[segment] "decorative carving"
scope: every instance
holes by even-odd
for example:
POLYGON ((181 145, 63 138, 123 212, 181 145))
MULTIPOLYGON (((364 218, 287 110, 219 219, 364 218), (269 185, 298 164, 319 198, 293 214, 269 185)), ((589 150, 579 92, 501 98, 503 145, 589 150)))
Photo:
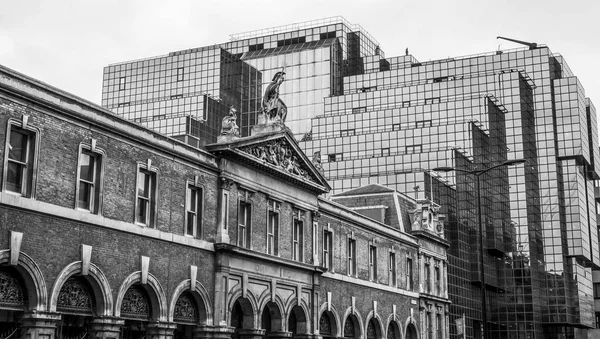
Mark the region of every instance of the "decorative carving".
POLYGON ((320 220, 321 215, 320 211, 316 210, 315 210, 312 212, 313 222, 318 222, 319 218, 320 220))
POLYGON ((25 307, 25 301, 23 289, 19 282, 10 272, 0 271, 0 306, 5 307, 16 308, 20 309, 25 307))
POLYGON ((121 309, 121 316, 125 317, 146 319, 150 319, 150 304, 145 292, 140 286, 134 285, 129 288, 125 294, 123 298, 121 309))
POLYGON ((374 324, 372 319, 371 319, 368 324, 367 329, 367 339, 375 339, 376 337, 376 333, 374 324))
POLYGON ((175 321, 191 323, 198 323, 198 310, 195 302, 191 294, 187 293, 181 294, 176 303, 174 311, 174 319, 175 321))
POLYGON ((325 314, 321 314, 323 315, 320 317, 319 328, 319 333, 323 336, 330 336, 331 334, 331 326, 329 317, 325 314))
POLYGON ((313 154, 312 162, 315 167, 320 173, 324 174, 324 169, 322 165, 321 153, 322 152, 318 151, 313 154))
POLYGON ((285 79, 285 72, 281 71, 275 74, 271 82, 266 89, 262 99, 262 109, 264 120, 264 124, 284 124, 287 114, 287 107, 283 101, 279 97, 279 87, 285 79))
POLYGON ((349 337, 353 338, 355 337, 355 333, 354 322, 348 317, 344 325, 344 337, 349 337))
POLYGON ((65 282, 60 291, 57 301, 57 310, 63 310, 81 312, 92 314, 93 312, 93 300, 92 296, 84 282, 76 278, 72 277, 65 282))
POLYGON ((228 178, 222 177, 219 178, 220 187, 221 189, 230 190, 233 186, 235 183, 234 181, 228 178))
POLYGON ((273 140, 263 144, 250 146, 240 149, 240 150, 253 156, 289 173, 295 175, 297 175, 307 180, 314 181, 305 169, 302 168, 300 161, 291 147, 281 139, 273 140))
POLYGON ((232 106, 231 106, 228 114, 222 120, 221 136, 222 135, 237 137, 240 136, 239 132, 239 128, 236 123, 237 117, 237 110, 232 106))

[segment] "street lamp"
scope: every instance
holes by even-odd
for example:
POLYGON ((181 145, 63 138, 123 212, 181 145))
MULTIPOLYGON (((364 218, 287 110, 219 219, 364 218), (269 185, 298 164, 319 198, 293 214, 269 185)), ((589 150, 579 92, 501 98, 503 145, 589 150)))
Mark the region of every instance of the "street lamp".
POLYGON ((500 167, 509 166, 526 162, 526 159, 517 159, 513 160, 508 160, 504 162, 486 169, 478 170, 467 170, 450 167, 438 167, 433 169, 434 171, 441 172, 449 172, 453 171, 467 173, 476 176, 477 182, 477 196, 478 214, 479 232, 480 254, 479 258, 480 270, 480 277, 482 286, 481 290, 482 316, 483 329, 482 334, 482 339, 488 338, 487 316, 486 293, 486 288, 484 268, 484 253, 483 233, 484 229, 482 221, 481 201, 480 180, 480 176, 489 171, 500 167))

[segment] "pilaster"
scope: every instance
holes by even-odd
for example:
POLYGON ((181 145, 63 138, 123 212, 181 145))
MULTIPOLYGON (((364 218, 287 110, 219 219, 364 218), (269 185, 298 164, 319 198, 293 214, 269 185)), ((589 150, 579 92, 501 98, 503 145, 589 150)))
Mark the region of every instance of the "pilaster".
POLYGON ((241 329, 237 331, 241 339, 264 339, 266 331, 263 329, 241 329))
POLYGON ((43 312, 32 312, 30 313, 25 313, 21 320, 22 332, 22 337, 26 339, 54 339, 55 337, 56 324, 61 320, 61 316, 59 313, 43 312))
POLYGON ((92 320, 90 335, 92 339, 112 339, 119 338, 121 329, 125 322, 123 319, 112 317, 97 317, 92 320))
POLYGON ((193 331, 194 335, 193 339, 230 339, 235 331, 234 327, 224 326, 213 326, 203 325, 198 327, 193 331))
POLYGON ((174 331, 177 327, 175 323, 165 322, 150 322, 147 327, 146 334, 147 339, 172 339, 174 335, 174 331))

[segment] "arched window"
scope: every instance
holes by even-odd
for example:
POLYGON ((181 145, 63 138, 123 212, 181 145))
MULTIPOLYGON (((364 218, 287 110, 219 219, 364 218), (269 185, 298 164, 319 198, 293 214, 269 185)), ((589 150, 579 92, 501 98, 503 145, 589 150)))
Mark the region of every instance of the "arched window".
POLYGON ((373 319, 371 319, 368 324, 367 329, 367 339, 375 339, 377 338, 376 329, 376 324, 375 324, 373 319))
POLYGON ((398 337, 396 333, 396 330, 392 323, 390 323, 387 330, 387 339, 397 339, 398 337))
POLYGON ((349 338, 354 338, 355 336, 355 328, 354 323, 351 318, 352 317, 348 317, 344 325, 344 334, 343 332, 344 337, 349 338))

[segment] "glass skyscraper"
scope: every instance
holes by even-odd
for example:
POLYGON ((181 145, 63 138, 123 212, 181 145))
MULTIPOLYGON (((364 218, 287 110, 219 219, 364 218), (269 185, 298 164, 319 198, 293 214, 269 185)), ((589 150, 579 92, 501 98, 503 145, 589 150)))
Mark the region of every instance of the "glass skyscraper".
POLYGON ((478 221, 474 178, 458 173, 436 173, 429 170, 442 165, 472 170, 490 167, 508 159, 527 158, 527 164, 491 171, 482 177, 482 212, 484 224, 488 326, 493 338, 583 338, 586 329, 595 327, 591 272, 600 264, 593 181, 600 178, 600 159, 595 108, 563 58, 544 46, 423 62, 410 55, 386 58, 378 42, 363 29, 339 17, 233 35, 230 41, 219 45, 174 52, 166 56, 108 66, 105 70, 102 104, 121 115, 174 136, 192 134, 186 119, 214 125, 215 134, 222 119, 205 115, 207 101, 214 103, 215 110, 224 114, 230 105, 238 107, 242 135, 248 135, 260 112, 261 92, 277 70, 288 73, 280 91, 289 111, 286 124, 294 132, 308 156, 319 151, 333 194, 376 182, 413 196, 426 195, 440 204, 448 216, 447 237, 451 243, 448 275, 451 304, 451 336, 455 336, 454 320, 466 313, 468 337, 479 336, 481 282, 477 262, 478 221), (236 65, 234 72, 222 71, 226 60, 236 65), (233 74, 232 81, 224 80, 223 74, 233 74), (133 70, 142 67, 142 76, 133 70))

